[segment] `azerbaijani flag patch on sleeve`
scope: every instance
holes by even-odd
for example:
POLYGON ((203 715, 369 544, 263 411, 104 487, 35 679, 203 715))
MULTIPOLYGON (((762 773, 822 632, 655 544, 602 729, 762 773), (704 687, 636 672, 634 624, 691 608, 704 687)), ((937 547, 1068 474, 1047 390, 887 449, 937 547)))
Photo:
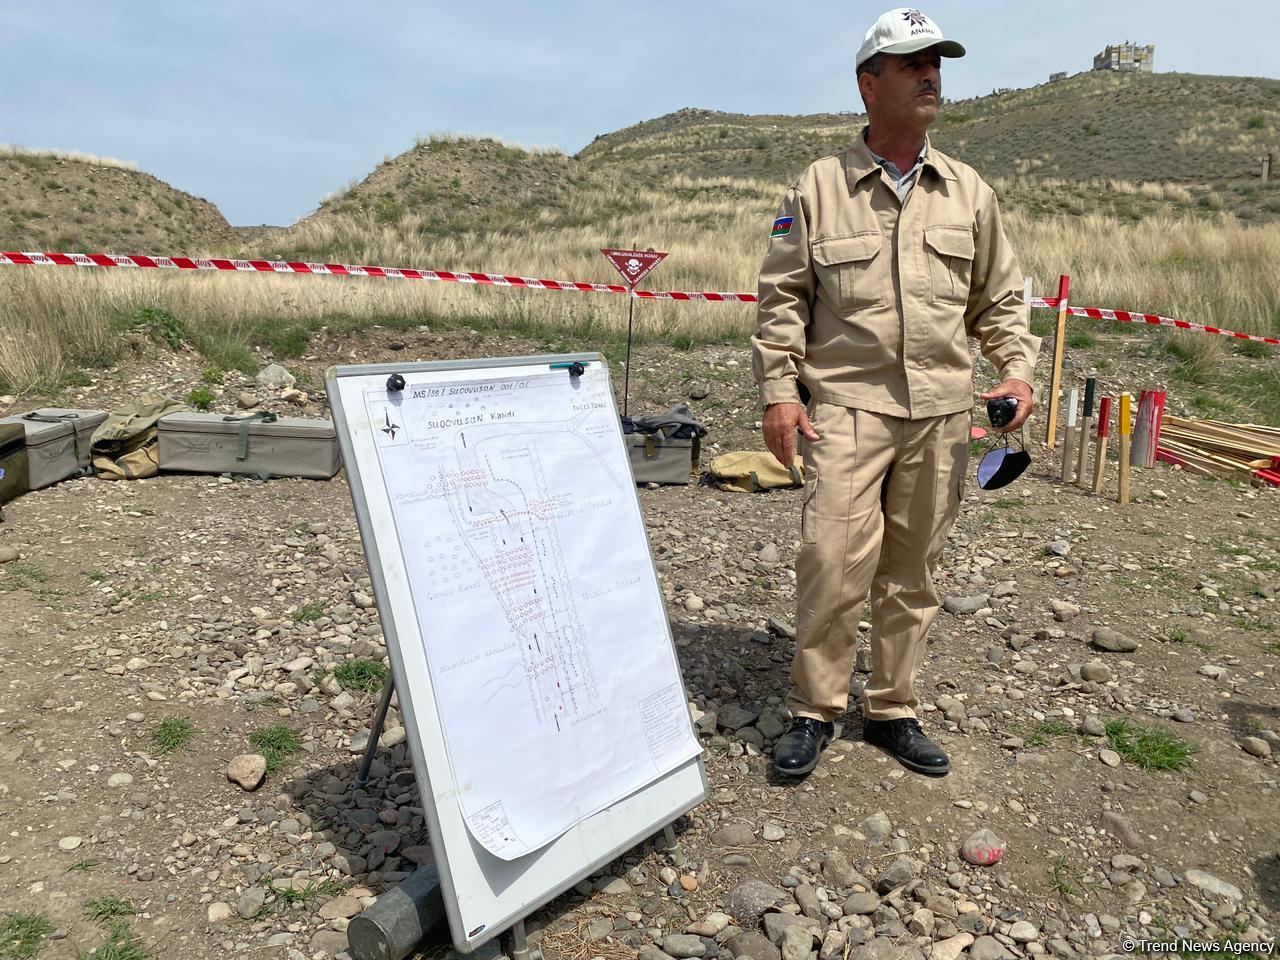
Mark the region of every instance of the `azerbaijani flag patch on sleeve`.
POLYGON ((771 238, 774 238, 788 235, 791 231, 794 217, 789 216, 776 218, 772 225, 771 238))

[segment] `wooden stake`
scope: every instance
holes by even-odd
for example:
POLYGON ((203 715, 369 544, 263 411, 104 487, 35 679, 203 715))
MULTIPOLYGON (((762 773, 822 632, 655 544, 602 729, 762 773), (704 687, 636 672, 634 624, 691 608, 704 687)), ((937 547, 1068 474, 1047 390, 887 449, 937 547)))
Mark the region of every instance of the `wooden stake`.
POLYGON ((1100 402, 1097 426, 1097 434, 1095 439, 1093 493, 1096 495, 1102 493, 1109 433, 1111 407, 1112 401, 1110 397, 1103 397, 1100 402))
MULTIPOLYGON (((1024 321, 1030 331, 1031 309, 1030 305, 1033 297, 1033 278, 1024 276, 1024 321)), ((1030 417, 1022 423, 1020 430, 1020 437, 1024 448, 1031 443, 1030 432, 1031 418, 1030 417)), ((1043 388, 1031 383, 1033 399, 1033 412, 1042 399, 1043 388)))
POLYGON ((1077 431, 1076 432, 1077 416, 1078 388, 1072 388, 1069 395, 1062 455, 1061 480, 1065 483, 1070 483, 1072 478, 1072 470, 1075 462, 1077 431))
POLYGON ((1117 502, 1122 505, 1128 504, 1130 500, 1130 472, 1131 434, 1132 429, 1131 412, 1132 396, 1126 392, 1120 396, 1119 415, 1120 449, 1119 454, 1119 485, 1117 502))
POLYGON ((1096 378, 1090 376, 1086 381, 1083 416, 1080 422, 1078 430, 1079 444, 1079 456, 1076 477, 1076 482, 1079 486, 1087 488, 1089 484, 1088 465, 1089 442, 1091 438, 1094 407, 1094 397, 1096 386, 1096 378))
POLYGON ((1053 359, 1049 392, 1049 405, 1047 419, 1046 443, 1049 449, 1054 449, 1056 436, 1058 410, 1060 402, 1062 363, 1064 353, 1070 279, 1066 274, 1059 277, 1058 295, 1059 301, 1058 308, 1059 312, 1055 335, 1053 359))

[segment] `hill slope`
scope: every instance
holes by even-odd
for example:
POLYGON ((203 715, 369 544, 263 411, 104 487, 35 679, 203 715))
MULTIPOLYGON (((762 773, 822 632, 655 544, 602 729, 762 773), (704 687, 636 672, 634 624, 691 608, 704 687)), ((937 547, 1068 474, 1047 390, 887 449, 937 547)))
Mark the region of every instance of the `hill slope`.
POLYGON ((552 218, 562 222, 589 173, 585 166, 557 152, 527 151, 488 139, 434 137, 419 141, 413 148, 382 163, 360 183, 324 201, 316 212, 273 239, 277 245, 302 255, 329 236, 395 230, 409 237, 440 237, 498 229, 521 231, 540 218, 542 227, 552 218))
POLYGON ((221 251, 232 238, 232 228, 214 205, 176 189, 157 178, 114 162, 105 162, 46 153, 18 151, 0 154, 0 246, 13 250, 144 253, 200 253, 221 251))
MULTIPOLYGON (((1280 144, 1280 84, 1279 80, 1175 74, 1140 75, 1090 72, 1050 84, 945 105, 931 137, 940 148, 979 169, 987 178, 1004 178, 1015 202, 1035 209, 1050 196, 1049 209, 1076 213, 1100 207, 1125 216, 1155 213, 1149 200, 1168 201, 1172 206, 1227 209, 1247 219, 1280 214, 1280 193, 1257 182, 1261 155, 1280 144), (1141 212, 1127 210, 1134 181, 1163 186, 1142 196, 1141 212), (1123 181, 1113 190, 1108 181, 1123 181)), ((693 176, 746 176, 788 183, 812 160, 842 149, 866 119, 858 113, 801 116, 744 115, 702 110, 684 110, 600 137, 578 155, 592 169, 626 170, 629 175, 658 180, 678 173, 693 176)))

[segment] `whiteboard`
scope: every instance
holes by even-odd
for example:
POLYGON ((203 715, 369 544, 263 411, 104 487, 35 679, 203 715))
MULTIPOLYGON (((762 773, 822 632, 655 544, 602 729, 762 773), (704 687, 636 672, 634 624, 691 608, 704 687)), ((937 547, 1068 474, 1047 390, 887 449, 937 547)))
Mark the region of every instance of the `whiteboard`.
POLYGON ((333 367, 325 374, 329 395, 456 948, 468 953, 704 800, 707 786, 604 360, 597 354, 333 367))

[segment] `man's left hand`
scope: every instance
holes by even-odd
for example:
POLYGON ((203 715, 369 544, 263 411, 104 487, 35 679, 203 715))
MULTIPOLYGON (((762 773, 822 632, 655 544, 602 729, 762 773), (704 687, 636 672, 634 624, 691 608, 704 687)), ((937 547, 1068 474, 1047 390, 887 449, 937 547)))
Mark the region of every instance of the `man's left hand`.
POLYGON ((998 433, 1007 433, 1018 429, 1026 420, 1032 411, 1033 401, 1033 394, 1031 386, 1023 381, 1015 379, 1006 379, 992 390, 980 395, 980 399, 984 401, 1000 397, 1014 397, 1018 401, 1015 415, 1011 422, 1002 428, 994 431, 998 433))

